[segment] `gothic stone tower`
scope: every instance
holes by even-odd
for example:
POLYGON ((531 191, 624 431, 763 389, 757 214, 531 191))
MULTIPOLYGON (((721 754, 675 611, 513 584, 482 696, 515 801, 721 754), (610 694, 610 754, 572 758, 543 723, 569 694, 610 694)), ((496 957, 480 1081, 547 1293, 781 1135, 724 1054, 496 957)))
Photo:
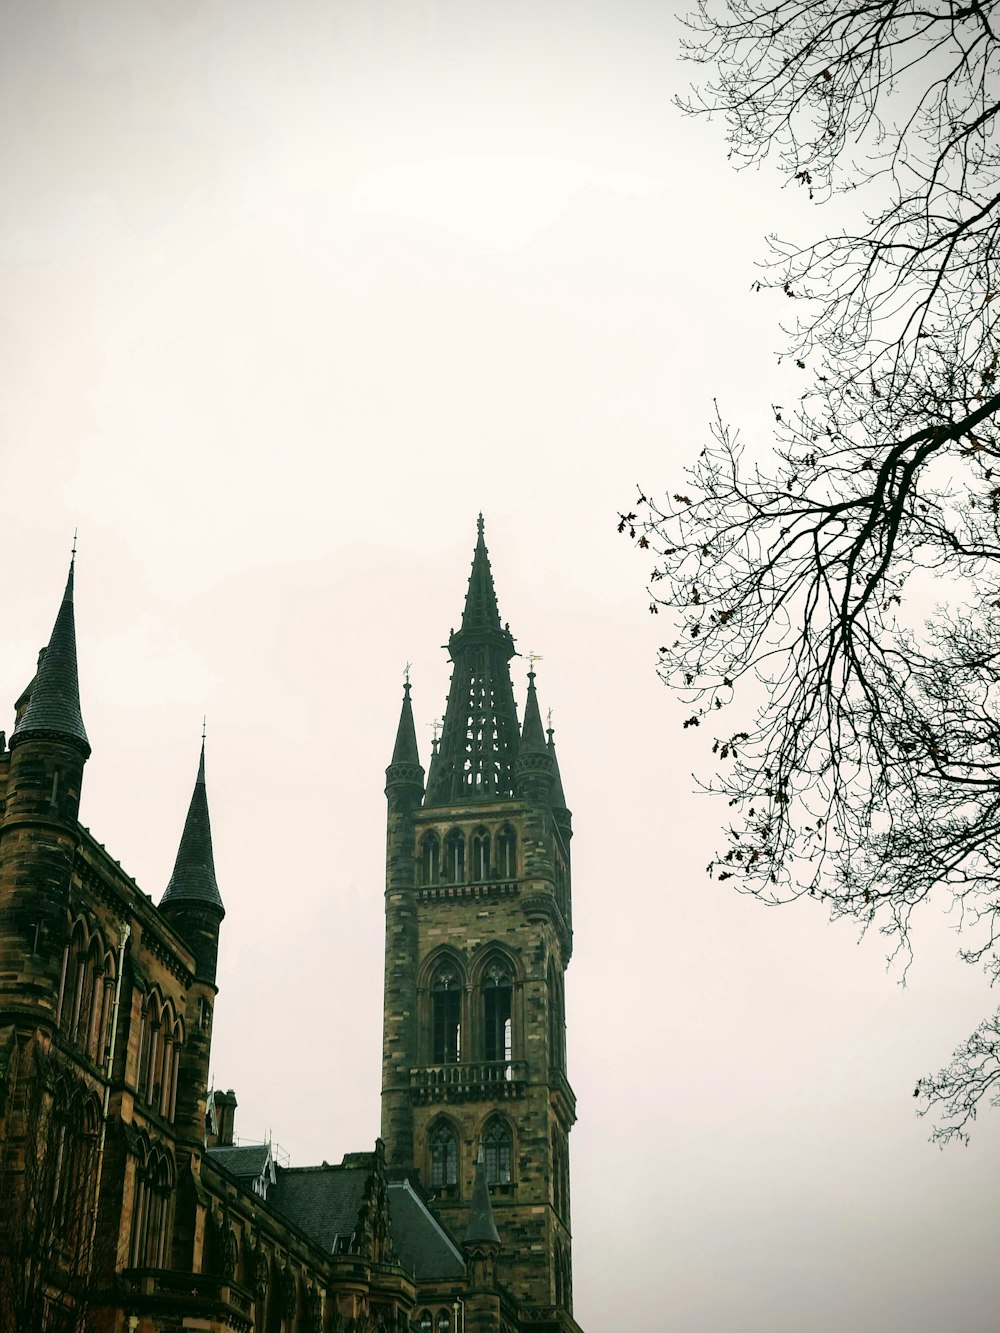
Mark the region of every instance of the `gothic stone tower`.
POLYGON ((407 683, 395 747, 387 773, 388 809, 382 1127, 389 1167, 416 1172, 446 1227, 460 1237, 469 1215, 481 1147, 500 1245, 495 1277, 520 1306, 551 1311, 554 1327, 572 1327, 568 1135, 575 1118, 575 1100, 566 1075, 563 983, 572 943, 569 845, 571 830, 551 735, 543 730, 532 670, 529 674, 524 724, 519 730, 509 668, 515 641, 500 619, 481 518, 461 628, 448 639, 453 671, 440 741, 435 743, 425 790, 407 683))

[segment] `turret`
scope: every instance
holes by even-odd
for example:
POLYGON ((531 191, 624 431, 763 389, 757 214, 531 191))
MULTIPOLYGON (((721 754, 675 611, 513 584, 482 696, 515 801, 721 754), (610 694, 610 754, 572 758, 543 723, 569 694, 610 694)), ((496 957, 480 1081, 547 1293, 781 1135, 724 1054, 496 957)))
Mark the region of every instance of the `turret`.
POLYGON ((482 1144, 480 1144, 467 1224, 462 1244, 466 1260, 469 1283, 469 1293, 466 1299, 465 1326, 467 1333, 486 1333, 500 1328, 500 1303, 496 1280, 496 1267, 501 1244, 494 1220, 482 1144))
POLYGON ((160 909, 193 951, 196 961, 196 976, 214 985, 216 976, 219 928, 225 912, 216 877, 205 776, 205 747, 203 738, 197 775, 172 874, 160 903, 160 909))
POLYGON ((205 745, 203 736, 197 775, 172 874, 160 903, 160 911, 194 953, 195 979, 187 994, 185 1053, 180 1065, 176 1105, 176 1122, 179 1134, 191 1144, 200 1147, 204 1138, 214 1002, 217 993, 216 980, 219 933, 225 911, 216 879, 205 775, 205 745))
POLYGON ((61 959, 66 938, 67 913, 78 838, 78 821, 83 769, 91 750, 80 708, 73 598, 74 568, 71 561, 65 590, 47 647, 40 653, 36 674, 17 702, 17 718, 7 761, 5 804, 0 810, 0 1005, 6 990, 15 995, 17 1005, 26 1004, 54 1021, 58 1004, 61 959))
POLYGON ((30 815, 47 817, 71 825, 78 817, 84 763, 92 752, 81 714, 78 674, 74 609, 74 564, 71 560, 64 594, 47 647, 40 653, 35 676, 18 700, 16 726, 9 742, 12 756, 7 801, 7 819, 30 815))
POLYGON ((553 757, 548 748, 543 730, 535 685, 535 673, 533 669, 528 671, 528 684, 524 723, 520 741, 518 758, 515 767, 515 790, 517 795, 525 799, 546 803, 550 800, 555 776, 555 769, 553 757))

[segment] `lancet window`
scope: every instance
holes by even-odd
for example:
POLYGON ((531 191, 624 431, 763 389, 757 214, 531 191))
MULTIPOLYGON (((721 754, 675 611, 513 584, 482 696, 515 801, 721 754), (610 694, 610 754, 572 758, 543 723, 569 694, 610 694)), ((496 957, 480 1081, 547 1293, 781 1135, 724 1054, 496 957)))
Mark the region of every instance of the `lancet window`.
POLYGON ((131 1263, 133 1267, 162 1268, 166 1266, 169 1249, 171 1198, 173 1175, 170 1159, 164 1151, 154 1147, 141 1157, 137 1173, 132 1222, 131 1249, 131 1263))
POLYGON ((512 980, 509 968, 499 963, 494 963, 487 970, 482 987, 484 1045, 483 1055, 486 1061, 510 1061, 512 1057, 512 980))
POLYGON ((456 1185, 458 1168, 458 1144, 456 1132, 445 1122, 441 1122, 432 1130, 429 1140, 431 1172, 431 1187, 437 1190, 456 1185))
POLYGON ((453 829, 447 836, 445 843, 445 873, 448 884, 461 884, 465 882, 465 841, 461 832, 457 829, 453 829))
POLYGON ((517 874, 516 858, 517 846, 517 837, 513 828, 509 825, 504 825, 496 841, 496 860, 497 872, 500 878, 507 880, 516 878, 517 874))
POLYGON ((512 1179, 513 1151, 512 1133, 507 1123, 497 1117, 489 1122, 483 1137, 484 1160, 487 1182, 492 1185, 509 1183, 512 1179))
POLYGON ((421 844, 421 880, 424 885, 438 884, 440 877, 440 861, 441 849, 440 840, 436 832, 430 830, 425 835, 421 844))
POLYGON ((448 1064, 460 1062, 461 1056, 462 987, 459 978, 451 968, 445 967, 436 972, 431 994, 432 1012, 432 1061, 436 1064, 448 1064))
POLYGON ((488 832, 481 827, 473 833, 470 844, 471 881, 475 883, 488 881, 490 874, 490 838, 488 832))

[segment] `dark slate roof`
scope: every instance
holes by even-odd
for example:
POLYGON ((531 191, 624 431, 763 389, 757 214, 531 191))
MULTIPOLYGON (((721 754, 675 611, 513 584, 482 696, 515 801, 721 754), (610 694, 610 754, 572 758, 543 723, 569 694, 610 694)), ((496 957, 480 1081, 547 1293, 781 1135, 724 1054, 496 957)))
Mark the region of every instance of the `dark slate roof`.
POLYGON ((333 1251, 339 1237, 348 1238, 354 1233, 366 1183, 370 1172, 370 1162, 359 1162, 350 1165, 276 1168, 276 1182, 269 1192, 268 1202, 326 1251, 333 1251))
POLYGON ((197 777, 181 838, 172 875, 160 902, 160 906, 183 902, 196 902, 216 906, 224 916, 224 907, 216 880, 205 776, 205 749, 203 740, 197 777))
POLYGON ((243 1180, 256 1180, 261 1176, 271 1156, 270 1143, 248 1145, 215 1147, 206 1149, 206 1156, 237 1178, 243 1180))
POLYGON ((404 695, 392 760, 393 765, 404 763, 419 765, 419 758, 410 697, 410 684, 408 680, 404 684, 404 695))
POLYGON ((11 738, 19 740, 34 734, 54 735, 71 738, 83 746, 89 756, 90 747, 81 712, 79 690, 73 597, 74 579, 74 566, 71 562, 64 594, 47 648, 40 660, 35 678, 29 688, 31 696, 11 738))
POLYGON ((402 1263, 418 1281, 437 1281, 462 1276, 465 1271, 464 1261, 457 1249, 410 1184, 405 1181, 390 1182, 388 1193, 393 1242, 402 1263))
MULTIPOLYGON (((348 1245, 356 1227, 366 1185, 373 1166, 373 1153, 348 1154, 343 1164, 295 1168, 275 1167, 276 1182, 268 1192, 268 1203, 327 1252, 348 1245)), ((407 1181, 389 1183, 388 1196, 393 1245, 402 1265, 420 1281, 463 1276, 465 1270, 461 1254, 407 1181)))
POLYGON ((469 1220, 463 1240, 465 1245, 482 1244, 501 1245, 494 1221, 482 1147, 480 1148, 469 1212, 469 1220))

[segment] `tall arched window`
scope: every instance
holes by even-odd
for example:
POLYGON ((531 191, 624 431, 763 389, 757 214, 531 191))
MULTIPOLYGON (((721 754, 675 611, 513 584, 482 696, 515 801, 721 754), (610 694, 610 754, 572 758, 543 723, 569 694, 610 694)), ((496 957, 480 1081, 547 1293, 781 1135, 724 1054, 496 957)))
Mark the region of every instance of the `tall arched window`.
POLYGON ((59 1005, 59 1025, 64 1034, 72 1041, 79 1018, 82 991, 85 984, 87 964, 87 933, 83 921, 78 919, 74 924, 69 942, 64 953, 63 967, 59 1005))
POLYGON ((565 1031, 563 979, 556 966, 554 961, 550 959, 547 973, 549 1048, 549 1058, 552 1068, 565 1071, 565 1031))
POLYGON ((52 1238, 68 1249, 78 1251, 90 1244, 90 1222, 92 1214, 94 1185, 92 1172, 95 1165, 98 1124, 98 1113, 92 1099, 79 1092, 71 1098, 62 1084, 54 1094, 53 1111, 52 1238))
POLYGON ((492 1185, 509 1183, 512 1179, 513 1147, 511 1130, 505 1121, 495 1117, 488 1125, 483 1137, 483 1149, 487 1182, 492 1185))
POLYGON ((470 846, 470 858, 471 878, 472 882, 484 882, 489 879, 490 869, 490 838, 488 832, 483 828, 478 828, 472 835, 470 846))
POLYGON ((462 833, 457 829, 453 829, 447 836, 445 842, 445 876, 448 883, 455 884, 461 884, 465 882, 465 842, 462 833))
POLYGON ((484 1038, 484 1058, 488 1061, 510 1061, 512 1057, 512 980, 509 969, 500 963, 494 963, 487 970, 482 986, 484 1038))
POLYGON ((435 976, 431 994, 432 1010, 432 1062, 438 1064, 458 1063, 461 1058, 461 1029, 462 987, 459 978, 451 967, 446 966, 439 969, 435 976))
POLYGON ((438 1314, 435 1333, 451 1333, 452 1326, 451 1313, 444 1307, 438 1314))
POLYGON ((430 1132, 429 1141, 431 1170, 430 1175, 432 1189, 438 1190, 457 1184, 458 1160, 458 1143, 456 1134, 449 1124, 441 1122, 430 1132))
POLYGON ((171 1193, 173 1176, 170 1159, 162 1150, 154 1147, 150 1149, 138 1168, 132 1219, 131 1262, 133 1267, 162 1268, 166 1266, 169 1247, 171 1193))
POLYGON ((440 878, 440 840, 436 832, 432 830, 426 833, 421 844, 421 880, 424 885, 430 885, 437 884, 440 878))
POLYGON ((433 1333, 433 1321, 432 1316, 429 1310, 425 1310, 421 1312, 418 1323, 418 1333, 433 1333))
POLYGON ((496 856, 497 872, 501 879, 507 880, 516 878, 517 874, 516 856, 517 844, 517 839, 515 831, 510 825, 504 825, 496 840, 496 856))

